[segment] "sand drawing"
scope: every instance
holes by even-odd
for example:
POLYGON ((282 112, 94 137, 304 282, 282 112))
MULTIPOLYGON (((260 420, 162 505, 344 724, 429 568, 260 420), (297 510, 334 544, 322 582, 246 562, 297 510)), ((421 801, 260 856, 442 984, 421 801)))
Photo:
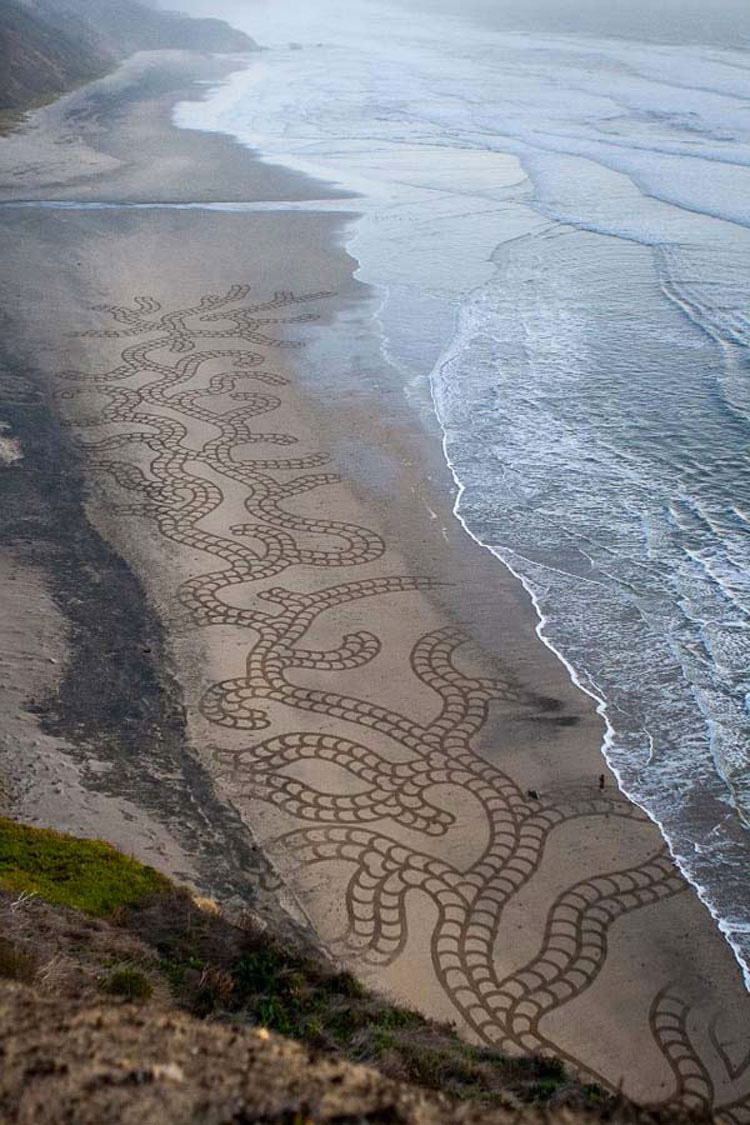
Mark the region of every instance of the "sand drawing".
MULTIPOLYGON (((467 637, 454 626, 431 629, 415 642, 408 663, 417 689, 434 703, 429 721, 349 693, 340 682, 346 672, 370 665, 382 651, 377 605, 384 596, 408 599, 436 585, 429 576, 357 573, 387 553, 380 534, 354 523, 295 512, 289 502, 340 482, 324 454, 288 456, 296 436, 273 429, 272 418, 282 405, 286 379, 266 367, 268 350, 301 346, 275 336, 315 318, 307 309, 327 295, 279 292, 267 301, 250 301, 248 286, 236 285, 223 295, 205 296, 194 307, 165 312, 152 297, 137 297, 131 307, 102 306, 115 325, 87 335, 107 339, 140 338, 124 347, 117 364, 106 373, 65 372, 64 377, 100 391, 104 404, 94 424, 112 430, 85 442, 91 464, 133 497, 126 510, 152 519, 167 539, 201 553, 207 565, 178 588, 178 600, 196 627, 233 626, 248 631, 244 674, 208 685, 197 705, 216 733, 213 757, 216 775, 231 798, 266 802, 293 819, 295 826, 266 844, 297 892, 318 865, 340 860, 344 929, 333 947, 338 957, 359 969, 388 966, 404 954, 409 932, 408 898, 416 889, 431 899, 435 921, 430 940, 433 975, 462 1023, 478 1041, 505 1049, 556 1053, 586 1076, 615 1087, 622 1075, 593 1072, 545 1030, 545 1018, 585 992, 603 970, 619 918, 687 892, 684 881, 663 849, 638 864, 580 879, 550 900, 542 929, 528 934, 526 962, 507 974, 498 969, 496 946, 507 904, 534 878, 561 824, 595 818, 646 819, 612 787, 555 803, 535 798, 473 747, 492 707, 522 700, 522 690, 510 680, 472 675, 463 656, 467 637), (460 867, 440 857, 437 844, 457 822, 450 793, 469 793, 482 812, 482 847, 470 864, 460 867), (321 617, 360 600, 372 609, 372 627, 343 635, 336 647, 317 651, 306 638, 321 617), (227 487, 242 489, 247 521, 224 526, 219 519, 227 487), (315 767, 334 767, 352 783, 339 792, 315 781, 315 767), (269 713, 296 716, 286 731, 269 713), (252 593, 243 606, 231 593, 237 586, 252 593), (299 568, 318 579, 296 579, 299 568)), ((714 1112, 732 1124, 750 1121, 747 1098, 750 1056, 731 1054, 718 1024, 696 1045, 689 1001, 667 985, 643 1017, 652 1034, 643 1051, 659 1052, 673 1083, 666 1099, 714 1112)))

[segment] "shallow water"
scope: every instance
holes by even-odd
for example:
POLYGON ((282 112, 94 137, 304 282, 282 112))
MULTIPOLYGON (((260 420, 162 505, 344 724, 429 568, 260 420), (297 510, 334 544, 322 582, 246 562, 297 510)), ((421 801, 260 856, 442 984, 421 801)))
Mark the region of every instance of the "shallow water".
POLYGON ((319 3, 301 13, 290 3, 234 6, 225 11, 272 50, 202 101, 178 107, 180 125, 230 132, 271 159, 358 192, 361 217, 347 228, 361 278, 381 289, 383 349, 410 386, 429 377, 451 467, 460 486, 457 513, 468 529, 522 579, 536 601, 544 640, 559 653, 580 685, 600 701, 609 727, 605 751, 624 788, 659 823, 679 863, 714 913, 750 977, 750 457, 750 53, 750 18, 729 2, 709 22, 630 7, 630 22, 585 9, 584 34, 571 35, 564 8, 505 11, 476 2, 459 17, 451 0, 408 12, 381 2, 319 3))

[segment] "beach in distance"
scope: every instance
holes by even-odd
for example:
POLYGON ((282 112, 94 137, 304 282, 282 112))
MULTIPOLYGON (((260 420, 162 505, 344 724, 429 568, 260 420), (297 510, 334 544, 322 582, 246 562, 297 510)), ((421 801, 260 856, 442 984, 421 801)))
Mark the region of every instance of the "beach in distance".
MULTIPOLYGON (((98 566, 71 534, 70 561, 49 548, 62 453, 78 466, 79 509, 107 563, 118 634, 108 615, 89 666, 34 664, 34 696, 57 695, 56 711, 15 727, 0 759, 19 817, 106 839, 201 892, 239 901, 250 892, 378 991, 455 1026, 476 1044, 558 1057, 584 1080, 650 1105, 682 1105, 738 1125, 750 1117, 750 871, 748 333, 750 19, 729 0, 704 20, 696 5, 620 8, 605 18, 593 4, 538 6, 321 0, 313 4, 187 0, 190 15, 224 17, 265 49, 244 57, 149 51, 43 110, 0 143, 0 239, 6 324, 0 458, 23 445, 34 492, 19 491, 2 551, 6 616, 30 606, 61 651, 76 638, 47 588, 98 566), (158 707, 134 705, 130 667, 153 658, 158 707)), ((3 690, 28 695, 30 658, 18 647, 3 690)))

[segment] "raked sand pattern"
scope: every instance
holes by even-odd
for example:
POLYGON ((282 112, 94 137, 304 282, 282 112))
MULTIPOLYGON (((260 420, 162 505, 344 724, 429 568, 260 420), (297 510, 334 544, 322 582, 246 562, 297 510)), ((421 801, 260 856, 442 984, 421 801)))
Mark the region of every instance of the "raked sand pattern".
MULTIPOLYGON (((338 515, 339 481, 320 452, 293 456, 297 436, 283 430, 285 377, 267 368, 269 350, 301 346, 280 336, 311 319, 323 294, 276 293, 270 300, 251 300, 248 287, 239 285, 188 308, 166 312, 155 298, 138 297, 130 307, 101 307, 108 326, 88 334, 121 353, 106 373, 64 372, 68 396, 79 380, 104 403, 85 442, 92 467, 115 483, 122 512, 155 521, 161 534, 202 563, 176 593, 190 627, 238 630, 245 661, 231 676, 205 684, 194 704, 214 737, 201 748, 225 794, 242 810, 281 874, 339 958, 377 983, 394 984, 394 966, 409 980, 410 940, 420 935, 440 1013, 448 1012, 476 1040, 509 1051, 550 1051, 568 1060, 583 1076, 660 1102, 676 1100, 734 1123, 750 1122, 750 1060, 747 1005, 740 1013, 694 999, 665 979, 639 1017, 644 1033, 638 1047, 640 1077, 635 1081, 619 1058, 591 1067, 574 1003, 596 984, 613 956, 625 965, 608 983, 633 1004, 626 955, 618 950, 623 918, 641 912, 646 926, 677 897, 691 894, 644 816, 611 786, 570 793, 563 802, 530 792, 475 751, 475 739, 493 716, 539 702, 510 680, 487 674, 469 637, 425 607, 434 582, 429 576, 390 572, 389 548, 378 533, 338 515), (554 855, 561 830, 598 820, 627 825, 648 842, 611 869, 588 873, 544 893, 544 911, 506 956, 503 926, 519 895, 533 892, 546 856, 554 855), (411 615, 422 628, 408 645, 408 662, 389 650, 390 621, 411 615), (400 708, 388 696, 398 666, 400 708), (237 496, 246 516, 237 523, 237 496)), ((412 966, 422 981, 426 966, 412 966)))

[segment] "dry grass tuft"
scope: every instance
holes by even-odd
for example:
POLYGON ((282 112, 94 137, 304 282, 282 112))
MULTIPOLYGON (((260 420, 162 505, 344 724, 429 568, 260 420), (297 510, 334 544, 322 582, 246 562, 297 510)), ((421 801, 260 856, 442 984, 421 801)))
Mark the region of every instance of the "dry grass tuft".
POLYGON ((35 980, 38 970, 38 963, 35 956, 13 942, 4 938, 0 938, 0 976, 9 979, 24 983, 31 983, 35 980))
POLYGON ((213 899, 208 897, 193 895, 192 900, 197 909, 207 914, 217 917, 221 916, 221 909, 218 903, 213 899))

